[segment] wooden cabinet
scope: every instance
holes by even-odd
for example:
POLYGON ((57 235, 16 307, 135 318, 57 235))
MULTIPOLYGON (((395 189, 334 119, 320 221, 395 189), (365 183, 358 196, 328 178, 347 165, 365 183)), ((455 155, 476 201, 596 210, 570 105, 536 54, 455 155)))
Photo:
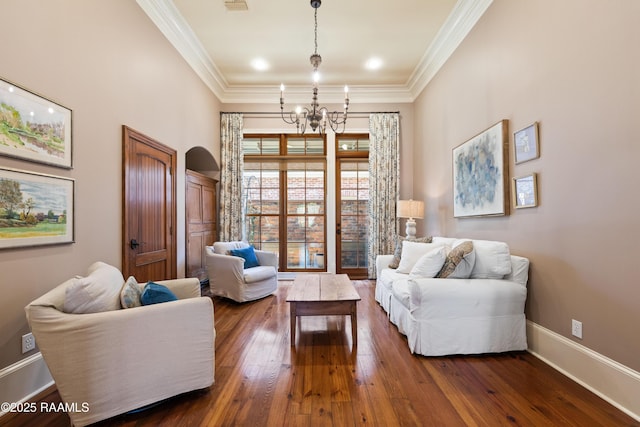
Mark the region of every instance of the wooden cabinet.
POLYGON ((187 170, 186 175, 186 277, 196 277, 202 281, 207 278, 204 251, 205 246, 212 245, 217 238, 217 213, 216 180, 195 171, 187 170))

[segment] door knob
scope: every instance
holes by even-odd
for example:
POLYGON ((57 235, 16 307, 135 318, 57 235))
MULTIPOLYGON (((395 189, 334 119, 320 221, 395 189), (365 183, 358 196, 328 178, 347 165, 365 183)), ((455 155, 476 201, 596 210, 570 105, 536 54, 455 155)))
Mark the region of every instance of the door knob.
POLYGON ((131 249, 136 249, 140 244, 136 239, 132 239, 130 242, 130 245, 131 249))

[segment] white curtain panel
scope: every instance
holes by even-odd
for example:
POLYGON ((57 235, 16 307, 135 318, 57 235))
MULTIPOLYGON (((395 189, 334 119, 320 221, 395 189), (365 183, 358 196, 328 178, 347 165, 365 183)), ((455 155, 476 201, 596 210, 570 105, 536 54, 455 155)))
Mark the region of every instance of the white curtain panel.
POLYGON ((242 151, 243 123, 243 115, 239 113, 222 113, 221 118, 221 164, 220 187, 220 220, 219 241, 240 241, 243 237, 243 232, 244 213, 242 203, 243 156, 242 151))
POLYGON ((396 203, 399 192, 399 113, 375 113, 370 115, 369 126, 370 140, 369 163, 369 183, 370 187, 369 202, 368 264, 368 276, 372 279, 376 279, 376 256, 380 254, 388 254, 393 253, 395 246, 396 233, 398 222, 396 215, 396 203))

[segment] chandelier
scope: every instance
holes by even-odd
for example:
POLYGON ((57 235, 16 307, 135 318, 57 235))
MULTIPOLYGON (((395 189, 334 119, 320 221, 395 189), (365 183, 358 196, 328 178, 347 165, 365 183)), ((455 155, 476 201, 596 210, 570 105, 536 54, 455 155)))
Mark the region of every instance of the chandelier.
POLYGON ((320 134, 326 133, 326 126, 328 122, 332 130, 337 133, 344 132, 348 111, 349 100, 348 93, 348 86, 344 87, 345 96, 343 112, 329 112, 326 107, 320 107, 318 100, 318 89, 319 75, 318 68, 322 62, 322 58, 318 53, 318 48, 317 35, 318 31, 317 18, 317 11, 321 4, 321 0, 310 0, 311 7, 314 8, 314 40, 315 48, 314 52, 310 57, 310 62, 313 68, 312 100, 309 108, 298 106, 293 110, 286 114, 284 111, 284 84, 280 85, 280 102, 281 116, 284 122, 288 124, 296 124, 297 134, 304 134, 308 125, 314 133, 317 130, 320 134))

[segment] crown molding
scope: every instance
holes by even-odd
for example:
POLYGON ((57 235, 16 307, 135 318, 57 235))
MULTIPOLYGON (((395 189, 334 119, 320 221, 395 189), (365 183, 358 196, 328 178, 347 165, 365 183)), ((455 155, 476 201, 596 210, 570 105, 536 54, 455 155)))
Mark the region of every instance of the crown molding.
POLYGON ((407 83, 408 88, 415 98, 420 94, 466 37, 494 0, 459 0, 451 13, 429 47, 407 83))
MULTIPOLYGON (((474 26, 494 0, 459 0, 451 13, 427 50, 406 84, 400 85, 350 86, 350 97, 353 103, 411 103, 424 89, 474 26)), ((271 103, 278 95, 278 89, 270 86, 240 85, 229 85, 192 30, 176 8, 172 0, 135 0, 141 8, 213 93, 223 103, 271 103)), ((309 87, 287 87, 286 102, 307 102, 309 97, 309 87)), ((341 103, 345 97, 342 87, 323 87, 323 101, 330 103, 341 103)))
POLYGON ((179 12, 172 0, 135 0, 138 4, 163 34, 203 81, 218 98, 222 99, 225 92, 229 86, 224 78, 188 24, 179 12))

